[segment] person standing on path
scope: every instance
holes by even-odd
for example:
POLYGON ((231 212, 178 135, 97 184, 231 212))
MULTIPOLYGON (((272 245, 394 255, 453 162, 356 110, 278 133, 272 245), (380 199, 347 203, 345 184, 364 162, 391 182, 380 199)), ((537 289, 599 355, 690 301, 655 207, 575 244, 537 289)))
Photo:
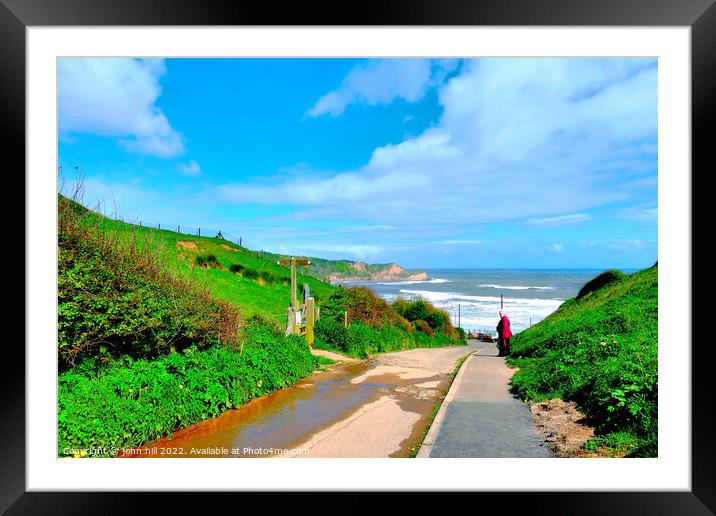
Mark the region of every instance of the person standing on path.
POLYGON ((499 312, 500 320, 496 328, 498 335, 498 356, 508 356, 510 351, 509 349, 510 341, 512 334, 510 327, 510 321, 504 311, 500 310, 499 312))

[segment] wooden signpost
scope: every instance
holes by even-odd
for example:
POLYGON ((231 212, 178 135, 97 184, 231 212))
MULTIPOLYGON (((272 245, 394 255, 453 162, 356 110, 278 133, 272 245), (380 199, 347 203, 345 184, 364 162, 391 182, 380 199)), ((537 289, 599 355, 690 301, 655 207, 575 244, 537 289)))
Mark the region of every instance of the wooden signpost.
POLYGON ((287 320, 286 335, 293 334, 304 335, 308 344, 312 345, 314 341, 314 328, 315 322, 319 317, 319 309, 315 304, 314 298, 309 295, 304 295, 304 303, 299 305, 297 295, 297 266, 310 266, 312 261, 305 259, 299 259, 292 257, 289 259, 282 259, 277 262, 279 265, 290 266, 291 280, 291 303, 287 310, 287 320))

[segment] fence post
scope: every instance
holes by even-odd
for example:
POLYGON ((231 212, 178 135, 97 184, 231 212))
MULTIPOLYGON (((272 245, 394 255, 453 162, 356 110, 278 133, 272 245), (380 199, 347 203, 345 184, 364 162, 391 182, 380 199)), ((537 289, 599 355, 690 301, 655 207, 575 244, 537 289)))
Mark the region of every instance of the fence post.
POLYGON ((198 230, 197 236, 201 236, 201 231, 199 227, 198 230))
POLYGON ((161 226, 159 222, 158 225, 157 229, 160 230, 161 228, 161 226))
POLYGON ((310 347, 314 342, 314 326, 316 318, 315 313, 315 303, 313 297, 309 297, 306 301, 305 305, 306 315, 306 340, 310 347))
POLYGON ((178 225, 177 228, 177 233, 180 233, 180 225, 178 225))

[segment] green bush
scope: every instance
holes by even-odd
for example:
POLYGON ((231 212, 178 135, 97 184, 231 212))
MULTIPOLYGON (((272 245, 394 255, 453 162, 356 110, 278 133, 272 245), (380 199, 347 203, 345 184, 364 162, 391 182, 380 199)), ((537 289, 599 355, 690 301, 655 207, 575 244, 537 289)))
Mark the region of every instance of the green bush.
POLYGON ((410 301, 398 296, 393 302, 392 306, 397 313, 414 324, 418 321, 423 321, 429 326, 433 333, 440 334, 455 339, 459 339, 460 335, 453 326, 447 313, 443 310, 438 309, 428 301, 420 297, 410 301))
POLYGON ((260 279, 261 279, 267 283, 274 283, 276 278, 274 276, 271 272, 263 270, 259 271, 258 270, 258 275, 260 279))
POLYGON ((371 290, 365 287, 340 287, 330 294, 328 298, 322 301, 321 308, 321 318, 325 317, 343 321, 345 312, 350 323, 359 322, 374 327, 379 327, 386 324, 402 328, 412 332, 412 328, 405 319, 398 314, 393 308, 371 290))
POLYGON ((323 316, 315 323, 314 332, 315 341, 314 346, 320 348, 337 350, 343 352, 347 352, 349 345, 349 336, 348 331, 344 326, 342 322, 332 318, 323 316))
POLYGON ((428 322, 422 319, 417 320, 413 321, 413 325, 416 330, 421 331, 426 334, 430 336, 434 336, 434 332, 428 322))
POLYGON ((359 322, 350 324, 346 329, 340 321, 322 318, 316 323, 314 348, 334 350, 354 357, 365 358, 372 354, 404 350, 419 347, 438 347, 464 344, 464 341, 459 341, 440 335, 431 336, 420 331, 409 332, 402 328, 389 325, 385 325, 378 327, 369 326, 359 322))
POLYGON ((231 273, 236 273, 240 274, 246 268, 241 264, 232 264, 229 269, 231 273))
POLYGON ((590 293, 599 290, 605 286, 622 280, 625 275, 621 271, 612 269, 613 270, 608 270, 600 274, 585 284, 580 290, 577 296, 577 299, 581 299, 590 293))
POLYGON ((58 379, 58 456, 71 455, 74 448, 105 448, 104 456, 111 455, 110 448, 136 447, 158 439, 177 429, 218 415, 225 410, 238 407, 247 401, 293 384, 301 378, 309 376, 320 362, 311 354, 304 339, 295 335, 285 337, 278 332, 275 325, 259 318, 251 318, 243 329, 243 346, 216 346, 202 350, 191 347, 151 361, 124 357, 103 366, 91 358, 72 370, 61 373, 58 379))
POLYGON ((245 268, 242 273, 243 277, 248 278, 246 279, 256 280, 259 278, 259 274, 256 270, 248 268, 245 268))
POLYGON ((220 266, 214 254, 210 254, 206 256, 202 255, 195 256, 195 265, 199 267, 206 268, 214 269, 220 266))

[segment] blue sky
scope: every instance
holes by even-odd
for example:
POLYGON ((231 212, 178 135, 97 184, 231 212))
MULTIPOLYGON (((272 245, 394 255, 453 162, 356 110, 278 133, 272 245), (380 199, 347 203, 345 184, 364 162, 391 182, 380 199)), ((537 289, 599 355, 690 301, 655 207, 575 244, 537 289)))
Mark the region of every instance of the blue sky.
POLYGON ((586 268, 643 268, 657 260, 657 59, 164 59, 60 59, 58 73, 58 157, 66 179, 71 180, 76 166, 84 172, 85 204, 130 220, 173 226, 215 228, 230 236, 242 236, 249 247, 279 252, 377 262, 394 261, 409 267, 586 268))

